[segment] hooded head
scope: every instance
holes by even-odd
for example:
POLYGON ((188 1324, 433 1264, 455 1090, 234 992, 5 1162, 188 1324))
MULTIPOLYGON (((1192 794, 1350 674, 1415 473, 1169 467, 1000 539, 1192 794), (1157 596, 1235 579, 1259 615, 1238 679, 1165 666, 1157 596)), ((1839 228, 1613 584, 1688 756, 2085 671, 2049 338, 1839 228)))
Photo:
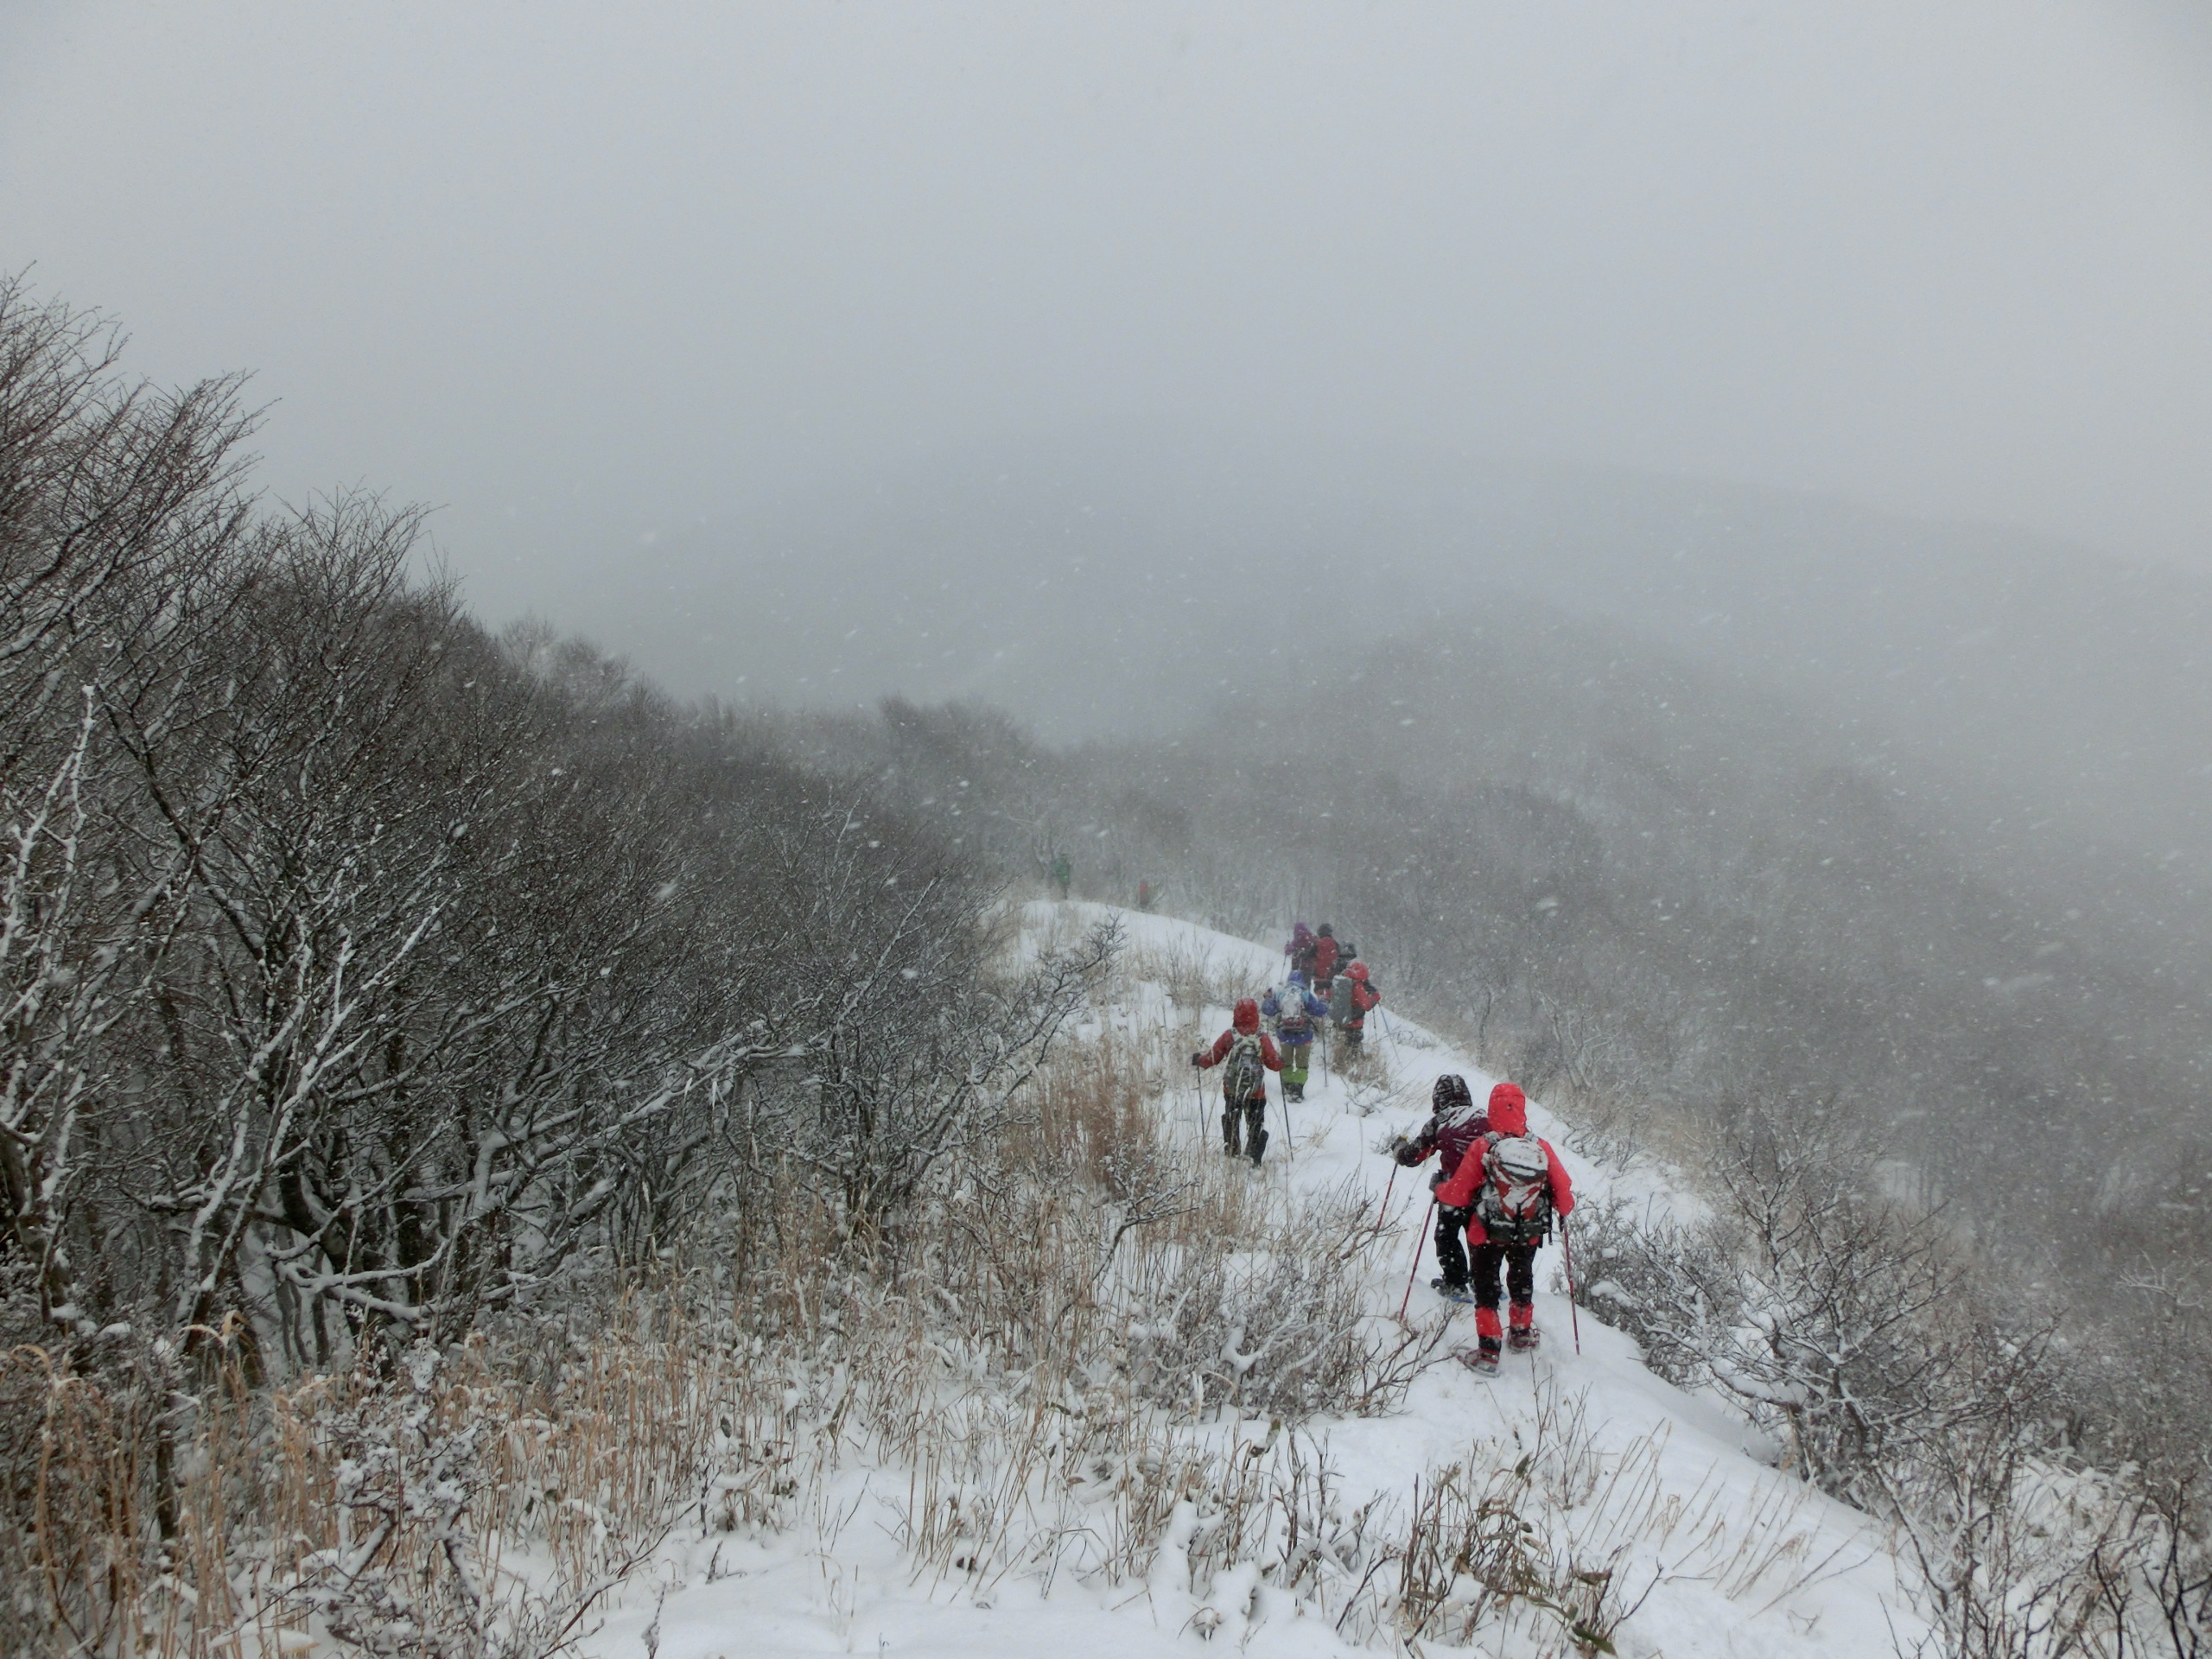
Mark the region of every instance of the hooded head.
POLYGON ((1259 1011, 1257 1000, 1248 996, 1240 999, 1235 1005, 1233 1012, 1233 1026, 1239 1033, 1250 1034, 1257 1031, 1259 1023, 1259 1011))
POLYGON ((1456 1122, 1472 1114, 1473 1104, 1470 1090, 1464 1077, 1457 1074, 1443 1074, 1437 1078, 1433 1087, 1432 1098, 1433 1111, 1440 1119, 1449 1122, 1456 1122))
POLYGON ((1316 937, 1309 927, 1301 921, 1294 924, 1293 936, 1294 944, 1301 946, 1311 944, 1316 937))
POLYGON ((1334 935, 1332 924, 1324 923, 1319 925, 1317 937, 1324 938, 1333 938, 1334 935))
POLYGON ((1369 976, 1367 967, 1363 962, 1355 961, 1348 970, 1350 977, 1364 984, 1369 976))
POLYGON ((1490 1129, 1503 1135, 1517 1136, 1527 1133, 1525 1094, 1516 1084, 1503 1082, 1495 1085, 1489 1096, 1487 1113, 1490 1129))

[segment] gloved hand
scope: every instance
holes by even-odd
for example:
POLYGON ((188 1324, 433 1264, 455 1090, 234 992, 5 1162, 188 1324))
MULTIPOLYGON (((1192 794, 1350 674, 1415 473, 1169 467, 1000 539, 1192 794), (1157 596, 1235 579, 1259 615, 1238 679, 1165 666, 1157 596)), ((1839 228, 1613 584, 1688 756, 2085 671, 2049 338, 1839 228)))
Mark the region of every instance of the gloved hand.
POLYGON ((1432 1192, 1438 1191, 1444 1180, 1443 1171, 1440 1168, 1432 1173, 1428 1184, 1432 1192))
POLYGON ((1202 1067, 1205 1063, 1205 1054, 1203 1050, 1192 1052, 1190 1064, 1194 1067, 1202 1067))

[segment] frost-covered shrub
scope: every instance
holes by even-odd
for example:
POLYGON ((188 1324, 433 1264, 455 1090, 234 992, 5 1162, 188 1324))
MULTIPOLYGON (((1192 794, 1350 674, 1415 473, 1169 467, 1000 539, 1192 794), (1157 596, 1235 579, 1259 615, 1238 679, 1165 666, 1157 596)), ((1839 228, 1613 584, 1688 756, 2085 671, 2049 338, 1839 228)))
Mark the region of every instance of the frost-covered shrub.
POLYGON ((1224 1233, 1141 1249, 1117 1286, 1128 1323, 1128 1364, 1133 1386, 1141 1397, 1197 1417, 1224 1409, 1295 1421, 1322 1410, 1368 1411, 1387 1402, 1411 1376, 1397 1361, 1412 1351, 1433 1352, 1433 1341, 1415 1343, 1368 1306, 1361 1235, 1372 1207, 1348 1192, 1300 1200, 1250 1236, 1224 1233))
POLYGON ((2015 1318, 1940 1220, 1874 1191, 1867 1148, 1851 1133, 1799 1103, 1736 1110, 1713 1160, 1712 1214, 1688 1224, 1650 1216, 1627 1202, 1586 1205, 1574 1217, 1581 1300, 1637 1339, 1651 1368, 1682 1385, 1713 1390, 1773 1435, 1791 1470, 1889 1525, 1918 1609, 1932 1630, 1923 1652, 1965 1659, 2030 1659, 2072 1652, 2115 1656, 2165 1635, 2179 1655, 2196 1652, 2209 1594, 2201 1516, 2183 1507, 2163 1517, 2138 1470, 2090 1468, 2064 1442, 2065 1399, 2048 1359, 2049 1329, 2015 1318))
POLYGON ((2007 1326, 1974 1274, 1970 1258, 1937 1220, 1874 1191, 1866 1150, 1814 1108, 1786 1103, 1736 1111, 1712 1161, 1713 1214, 1689 1224, 1643 1217, 1629 1205, 1596 1206, 1575 1223, 1582 1299, 1635 1335, 1654 1369, 1682 1385, 1713 1387, 1777 1436, 1796 1472, 1865 1509, 1893 1514, 1897 1472, 1918 1466, 1957 1436, 1994 1417, 2031 1425, 2046 1407, 2040 1332, 2007 1326))

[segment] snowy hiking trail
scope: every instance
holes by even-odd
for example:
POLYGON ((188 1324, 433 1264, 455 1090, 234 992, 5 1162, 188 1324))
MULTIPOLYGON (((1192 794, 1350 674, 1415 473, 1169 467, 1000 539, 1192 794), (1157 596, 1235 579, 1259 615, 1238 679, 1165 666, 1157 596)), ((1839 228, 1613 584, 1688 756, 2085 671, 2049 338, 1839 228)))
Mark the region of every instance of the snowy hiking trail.
MULTIPOLYGON (((1890 1654, 1923 1628, 1903 1603, 1891 1557, 1862 1517, 1758 1461, 1751 1429, 1723 1403, 1684 1394, 1643 1369, 1633 1342, 1582 1310, 1580 1355, 1575 1354, 1554 1244, 1538 1256, 1538 1354, 1509 1355, 1495 1379, 1443 1362, 1427 1370, 1389 1415, 1310 1421, 1299 1432, 1323 1440, 1348 1504, 1388 1493, 1402 1517, 1415 1487, 1449 1464, 1509 1468, 1522 1449, 1573 1428, 1585 1475, 1550 1516, 1602 1557, 1617 1547, 1616 1580, 1637 1610, 1615 1632, 1616 1651, 1639 1658, 1789 1659, 1890 1654)), ((664 1659, 771 1659, 835 1653, 1051 1659, 1238 1650, 1292 1656, 1370 1654, 1248 1562, 1189 1585, 1166 1550, 1147 1581, 1096 1585, 1062 1571, 1049 1584, 1009 1573, 983 1592, 916 1566, 894 1535, 910 1473, 855 1462, 834 1473, 791 1527, 766 1537, 679 1529, 649 1574, 626 1586, 584 1650, 598 1656, 657 1652, 664 1659)), ((1318 1193, 1355 1180, 1379 1206, 1396 1166, 1376 1148, 1423 1122, 1434 1076, 1459 1071, 1482 1102, 1493 1078, 1386 1004, 1388 1031, 1370 1015, 1368 1040, 1393 1074, 1393 1099, 1363 1116, 1351 1108, 1344 1078, 1315 1061, 1305 1102, 1286 1108, 1270 1078, 1267 1163, 1249 1179, 1318 1193)), ((1122 925, 1133 968, 1090 1025, 1180 1020, 1141 967, 1170 957, 1208 959, 1215 978, 1243 976, 1251 995, 1281 978, 1276 951, 1170 918, 1084 904, 1037 903, 1024 914, 1030 936, 1114 917, 1122 925)), ((1367 1276, 1374 1313, 1395 1319, 1429 1198, 1425 1167, 1397 1172, 1388 1247, 1367 1276)), ((1564 1124, 1532 1100, 1529 1127, 1560 1148, 1582 1201, 1617 1193, 1663 1209, 1688 1200, 1646 1168, 1612 1172, 1577 1152, 1564 1124)), ((1207 1072, 1203 1089, 1171 1075, 1156 1109, 1195 1128, 1198 1148, 1218 1159, 1218 1079, 1207 1072)), ((1408 1317, 1416 1322, 1452 1319, 1452 1347, 1473 1344, 1472 1307, 1448 1308, 1429 1287, 1433 1257, 1424 1238, 1408 1317)), ((1269 1425, 1248 1420, 1179 1428, 1177 1436, 1219 1446, 1268 1440, 1269 1425)), ((1486 1653, 1500 1659, 1540 1650, 1525 1634, 1465 1649, 1421 1640, 1423 1655, 1486 1653)), ((1197 1028, 1208 1039, 1230 1022, 1227 1006, 1206 1008, 1197 1028)))

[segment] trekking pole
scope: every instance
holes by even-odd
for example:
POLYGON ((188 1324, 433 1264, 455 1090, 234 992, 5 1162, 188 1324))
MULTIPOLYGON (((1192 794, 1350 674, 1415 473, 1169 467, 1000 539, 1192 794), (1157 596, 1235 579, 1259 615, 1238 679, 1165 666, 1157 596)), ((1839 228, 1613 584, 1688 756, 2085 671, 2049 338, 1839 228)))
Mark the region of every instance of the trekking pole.
POLYGON ((1386 1223, 1391 1198, 1394 1192, 1396 1170, 1399 1166, 1394 1158, 1393 1166, 1386 1188, 1386 1192, 1378 1213, 1376 1226, 1379 1231, 1386 1223))
POLYGON ((1402 1046, 1398 1043, 1393 1028, 1388 1018, 1387 1011, 1378 1004, 1376 1013, 1380 1022, 1382 1033, 1389 1041, 1394 1055, 1399 1063, 1402 1065, 1402 1046))
POLYGON ((1401 1322, 1404 1322, 1414 1278, 1418 1272, 1422 1243, 1428 1230, 1429 1221, 1433 1217, 1437 1201, 1433 1197, 1421 1229, 1416 1233, 1414 1252, 1399 1316, 1401 1322))
POLYGON ((1570 1312, 1575 1351, 1580 1357, 1579 1313, 1576 1303, 1572 1262, 1571 1233, 1567 1217, 1561 1215, 1560 1222, 1566 1274, 1570 1300, 1570 1312))

